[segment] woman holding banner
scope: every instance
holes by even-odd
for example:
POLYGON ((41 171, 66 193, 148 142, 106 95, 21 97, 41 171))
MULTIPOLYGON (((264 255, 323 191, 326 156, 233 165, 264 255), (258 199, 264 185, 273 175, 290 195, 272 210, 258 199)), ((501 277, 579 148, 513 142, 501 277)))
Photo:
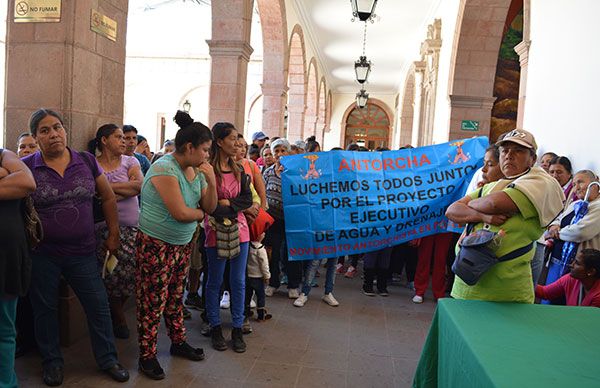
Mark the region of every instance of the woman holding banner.
POLYGON ((268 213, 274 218, 275 222, 267 232, 266 237, 266 244, 272 246, 272 252, 270 265, 271 275, 269 283, 265 290, 266 296, 272 296, 281 285, 279 268, 280 262, 283 264, 288 277, 288 296, 291 300, 300 297, 298 289, 300 284, 301 272, 301 262, 288 262, 287 247, 285 237, 285 226, 283 206, 281 175, 283 168, 281 164, 281 158, 289 154, 290 150, 290 144, 287 139, 280 138, 275 140, 271 144, 271 149, 275 159, 275 164, 264 171, 263 175, 265 179, 268 207, 268 213))
MULTIPOLYGON (((531 245, 529 250, 513 259, 497 263, 487 270, 473 285, 468 285, 457 275, 451 294, 454 298, 509 302, 533 303, 534 299, 531 268, 530 263, 534 255, 533 243, 541 236, 544 227, 550 223, 561 211, 564 197, 560 185, 540 168, 534 167, 537 145, 532 134, 524 130, 516 129, 505 135, 503 139, 496 143, 500 150, 500 164, 502 172, 507 178, 485 185, 482 189, 468 195, 450 206, 445 215, 452 221, 463 224, 472 222, 474 232, 484 229, 496 233, 498 237, 490 248, 498 258, 531 245)), ((460 249, 460 241, 456 250, 460 249)))

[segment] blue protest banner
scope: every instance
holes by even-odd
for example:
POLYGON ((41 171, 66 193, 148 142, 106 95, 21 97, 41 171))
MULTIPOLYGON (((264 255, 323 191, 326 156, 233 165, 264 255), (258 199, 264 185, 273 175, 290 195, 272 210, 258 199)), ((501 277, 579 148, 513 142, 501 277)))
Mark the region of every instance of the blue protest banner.
POLYGON ((289 260, 302 260, 328 258, 372 251, 433 234, 449 231, 460 232, 461 228, 447 220, 444 213, 449 205, 462 197, 475 171, 481 166, 488 140, 485 136, 430 146, 396 151, 376 152, 357 152, 335 151, 287 156, 283 158, 282 189, 289 260))

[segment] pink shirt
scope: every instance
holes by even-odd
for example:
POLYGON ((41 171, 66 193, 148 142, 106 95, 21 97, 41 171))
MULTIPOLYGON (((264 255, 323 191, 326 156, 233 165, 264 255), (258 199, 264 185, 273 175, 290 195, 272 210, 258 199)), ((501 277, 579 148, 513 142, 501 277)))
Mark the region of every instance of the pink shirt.
MULTIPOLYGON (((220 183, 217 187, 217 193, 218 199, 229 199, 237 197, 240 192, 240 182, 237 181, 233 173, 224 173, 220 183)), ((249 229, 244 212, 238 212, 237 221, 238 219, 240 243, 249 242, 249 229)), ((216 234, 210 225, 207 217, 205 220, 205 228, 206 238, 205 247, 216 247, 216 234)))
POLYGON ((596 281, 596 282, 591 290, 585 294, 580 305, 579 302, 579 296, 581 288, 581 282, 567 274, 566 274, 550 285, 545 286, 537 285, 535 289, 536 296, 544 299, 551 300, 566 296, 566 306, 587 306, 600 307, 600 281, 596 281))
MULTIPOLYGON (((117 202, 119 221, 120 226, 137 227, 139 219, 139 209, 138 196, 132 196, 117 202)), ((133 167, 141 165, 134 156, 121 155, 121 164, 117 169, 110 171, 104 171, 104 174, 110 183, 129 182, 129 170, 133 167)))

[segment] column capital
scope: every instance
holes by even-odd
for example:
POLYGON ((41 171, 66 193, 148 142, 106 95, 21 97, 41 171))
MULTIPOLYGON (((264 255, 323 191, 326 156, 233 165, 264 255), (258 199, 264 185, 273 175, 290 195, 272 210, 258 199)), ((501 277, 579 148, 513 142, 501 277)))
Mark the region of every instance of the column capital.
POLYGON ((426 67, 426 61, 414 61, 413 63, 414 71, 417 73, 422 73, 425 71, 426 67))
POLYGON ((266 96, 275 96, 286 97, 288 92, 289 88, 287 85, 265 84, 261 84, 261 90, 263 95, 266 96))
POLYGON ((211 57, 218 56, 238 56, 248 61, 249 61, 251 55, 254 50, 248 43, 243 41, 225 40, 206 40, 207 45, 208 44, 211 57))
POLYGON ((491 110, 496 99, 496 97, 469 96, 457 95, 449 95, 450 105, 455 108, 468 108, 489 109, 491 110))
POLYGON ((530 40, 523 40, 518 44, 514 47, 514 51, 519 55, 520 64, 521 68, 528 65, 528 55, 531 42, 530 40))

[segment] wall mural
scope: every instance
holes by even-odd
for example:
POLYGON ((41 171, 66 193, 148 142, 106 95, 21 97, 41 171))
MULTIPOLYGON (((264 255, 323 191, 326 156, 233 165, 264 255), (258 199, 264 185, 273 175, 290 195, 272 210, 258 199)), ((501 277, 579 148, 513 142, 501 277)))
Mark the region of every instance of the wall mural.
POLYGON ((523 35, 523 0, 514 0, 510 6, 504 30, 503 37, 499 52, 494 85, 494 95, 496 98, 492 111, 490 134, 490 140, 495 141, 501 134, 516 128, 517 111, 519 91, 520 69, 519 57, 513 48, 522 41, 523 35))

